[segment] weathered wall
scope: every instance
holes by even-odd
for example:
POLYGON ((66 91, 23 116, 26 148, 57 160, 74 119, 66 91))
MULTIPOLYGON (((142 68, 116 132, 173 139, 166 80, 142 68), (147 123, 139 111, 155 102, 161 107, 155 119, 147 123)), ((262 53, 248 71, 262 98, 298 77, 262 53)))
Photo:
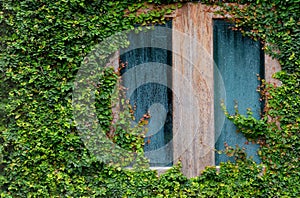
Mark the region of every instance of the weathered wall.
POLYGON ((282 83, 278 80, 273 78, 272 75, 277 72, 281 70, 281 67, 279 63, 276 59, 272 59, 270 56, 266 55, 265 56, 265 78, 266 82, 271 83, 277 86, 280 86, 281 84, 282 83))

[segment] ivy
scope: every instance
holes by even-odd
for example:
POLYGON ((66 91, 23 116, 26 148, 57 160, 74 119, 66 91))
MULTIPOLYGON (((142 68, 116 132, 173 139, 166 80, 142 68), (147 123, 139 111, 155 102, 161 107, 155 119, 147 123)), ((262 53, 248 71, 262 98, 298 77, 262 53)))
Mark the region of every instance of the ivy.
MULTIPOLYGON (((0 61, 1 65, 0 86, 0 193, 1 197, 181 197, 297 197, 299 190, 300 116, 300 88, 299 31, 300 1, 260 0, 203 1, 207 4, 221 6, 217 14, 230 15, 236 29, 262 42, 266 53, 279 60, 283 70, 273 75, 283 83, 280 87, 263 82, 260 91, 266 103, 265 111, 260 120, 255 119, 250 110, 246 116, 237 112, 233 115, 228 114, 224 106, 226 116, 250 139, 258 142, 261 146, 259 153, 263 163, 258 165, 246 157, 242 148, 233 149, 230 145, 223 152, 235 158, 235 162, 222 163, 218 170, 214 167, 207 167, 200 176, 188 179, 180 171, 180 163, 158 178, 157 172, 147 169, 147 161, 143 156, 143 136, 147 119, 141 120, 136 127, 131 127, 133 116, 131 107, 125 100, 119 104, 111 104, 111 100, 122 96, 125 92, 121 86, 116 91, 113 87, 119 82, 118 74, 111 68, 99 71, 95 93, 95 104, 97 117, 106 137, 126 151, 135 151, 137 164, 133 169, 124 169, 117 166, 109 166, 98 160, 95 154, 86 148, 80 137, 73 115, 72 94, 76 75, 84 58, 92 51, 94 46, 118 32, 133 29, 135 24, 164 23, 166 15, 186 2, 174 0, 166 1, 157 0, 131 1, 83 0, 41 1, 30 0, 18 1, 1 1, 0 22, 0 61), (116 105, 123 110, 117 119, 114 118, 112 108, 116 105)), ((105 61, 112 52, 129 43, 123 38, 114 42, 106 43, 109 47, 103 52, 105 61)))

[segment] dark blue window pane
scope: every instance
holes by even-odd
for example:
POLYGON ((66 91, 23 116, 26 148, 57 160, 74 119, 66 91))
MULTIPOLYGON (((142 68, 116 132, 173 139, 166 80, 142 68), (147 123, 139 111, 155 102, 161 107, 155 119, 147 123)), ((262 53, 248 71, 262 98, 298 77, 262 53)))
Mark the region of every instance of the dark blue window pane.
POLYGON ((150 111, 151 118, 150 118, 148 126, 149 130, 146 135, 144 148, 145 154, 150 160, 150 166, 168 166, 172 165, 172 156, 173 156, 171 143, 172 137, 172 92, 171 90, 172 74, 167 67, 172 65, 172 54, 170 50, 172 42, 171 31, 167 32, 155 29, 155 27, 160 26, 171 28, 172 22, 170 21, 165 25, 156 25, 153 30, 148 30, 146 39, 144 34, 129 33, 130 50, 121 50, 120 60, 127 65, 122 71, 123 83, 125 87, 135 87, 135 91, 126 96, 130 99, 131 106, 135 107, 135 113, 134 113, 136 120, 142 119, 143 115, 150 111), (147 79, 158 79, 163 83, 147 82, 147 79), (126 79, 126 72, 136 72, 135 74, 131 74, 130 79, 126 79), (140 72, 138 68, 143 66, 143 65, 147 67, 146 71, 140 72), (139 81, 145 82, 140 86, 139 81), (161 48, 157 47, 158 42, 161 48), (158 68, 158 65, 163 66, 158 68))

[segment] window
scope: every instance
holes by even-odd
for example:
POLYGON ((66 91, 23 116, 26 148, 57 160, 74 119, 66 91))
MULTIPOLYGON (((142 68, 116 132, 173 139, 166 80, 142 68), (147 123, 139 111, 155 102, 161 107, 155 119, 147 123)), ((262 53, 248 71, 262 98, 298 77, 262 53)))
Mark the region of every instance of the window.
POLYGON ((198 3, 187 3, 170 16, 173 20, 168 23, 166 27, 172 27, 171 33, 161 32, 143 33, 139 36, 135 35, 129 35, 132 45, 127 49, 120 51, 120 58, 125 62, 129 62, 125 73, 133 73, 133 77, 124 80, 125 86, 134 86, 134 91, 129 91, 130 100, 132 105, 136 105, 136 116, 138 120, 148 110, 153 111, 152 121, 149 126, 159 133, 154 134, 150 132, 145 140, 145 152, 150 151, 147 156, 150 160, 151 166, 160 167, 175 164, 180 160, 182 165, 182 172, 189 177, 197 176, 205 167, 217 165, 222 161, 227 161, 226 156, 218 156, 215 152, 215 148, 222 149, 225 141, 232 146, 238 144, 242 147, 247 147, 248 154, 254 156, 254 160, 260 162, 256 153, 258 146, 254 144, 247 145, 245 137, 241 134, 236 133, 233 124, 226 119, 220 107, 220 101, 226 95, 226 105, 230 113, 233 113, 234 101, 238 101, 240 113, 245 113, 246 108, 250 107, 258 119, 260 115, 261 105, 259 101, 259 94, 255 91, 259 82, 256 77, 257 73, 268 82, 274 82, 271 75, 280 69, 278 62, 263 54, 259 43, 248 38, 242 37, 240 33, 229 30, 229 25, 219 16, 214 15, 211 7, 198 3), (142 84, 148 76, 154 79, 159 78, 161 83, 151 82, 147 84, 142 84), (145 68, 149 74, 142 76, 140 71, 135 72, 135 68, 145 68), (172 66, 171 71, 159 68, 159 64, 172 66), (158 105, 151 106, 156 100, 158 105), (215 67, 213 62, 217 63, 215 67), (160 120, 164 120, 162 124, 160 120), (160 150, 156 148, 164 148, 160 150))
MULTIPOLYGON (((219 103, 222 96, 218 92, 220 85, 214 67, 214 61, 218 62, 220 69, 220 75, 225 76, 224 83, 224 89, 227 97, 226 101, 228 106, 234 107, 230 102, 234 103, 234 99, 239 102, 240 112, 244 113, 246 108, 250 107, 258 118, 261 109, 256 88, 259 83, 255 75, 259 74, 266 79, 267 82, 281 84, 272 78, 273 73, 280 70, 280 66, 277 60, 272 59, 261 52, 259 43, 243 37, 237 32, 233 33, 226 28, 227 24, 223 21, 224 17, 213 14, 216 8, 198 3, 188 3, 171 15, 173 18, 173 67, 175 71, 179 71, 185 78, 190 80, 192 85, 193 95, 184 97, 187 100, 195 100, 190 98, 195 96, 198 101, 197 105, 192 105, 185 110, 179 118, 177 104, 173 106, 173 126, 174 164, 180 159, 182 164, 182 171, 186 176, 191 177, 198 175, 207 166, 217 165, 222 161, 227 161, 227 158, 217 157, 215 151, 215 147, 222 149, 224 141, 235 146, 236 142, 228 142, 225 131, 230 128, 223 128, 223 125, 217 124, 224 119, 226 127, 233 127, 224 117, 222 119, 223 112, 220 113, 219 103), (233 61, 239 64, 251 65, 247 67, 236 68, 237 73, 230 72, 228 68, 233 61), (242 84, 231 90, 231 85, 236 77, 238 81, 238 76, 229 76, 233 74, 242 74, 242 84), (174 125, 179 122, 189 123, 184 130, 178 130, 174 125), (233 38, 230 40, 224 40, 220 42, 221 36, 233 38), (228 41, 231 47, 237 44, 236 48, 229 49, 228 41), (243 89, 243 92, 234 91, 237 89, 243 89), (193 141, 191 145, 184 143, 193 141), (233 56, 232 53, 236 53, 239 56, 233 56), (192 67, 186 64, 186 59, 192 67), (217 52, 222 54, 217 56, 217 52), (236 43, 232 41, 236 39, 236 43)), ((235 141, 247 147, 250 155, 255 155, 254 159, 259 161, 256 154, 257 145, 245 145, 245 138, 238 134, 234 134, 237 139, 231 138, 235 141)), ((179 97, 183 97, 180 93, 185 87, 175 78, 173 73, 173 90, 178 93, 179 97)), ((228 109, 231 113, 233 109, 228 109)))
MULTIPOLYGON (((240 148, 245 148, 248 156, 252 156, 255 161, 259 163, 260 161, 257 151, 259 146, 250 142, 248 144, 247 140, 242 133, 237 133, 236 128, 232 122, 227 119, 223 120, 224 114, 220 106, 221 100, 227 99, 224 102, 229 113, 233 114, 234 112, 235 100, 237 103, 239 112, 246 115, 246 109, 250 107, 255 117, 259 119, 262 108, 259 93, 256 91, 257 87, 260 83, 257 79, 257 74, 264 79, 264 56, 261 45, 259 41, 256 42, 249 38, 242 36, 240 32, 229 29, 232 25, 222 20, 214 20, 213 28, 214 28, 213 42, 214 46, 214 60, 216 64, 214 74, 214 100, 215 140, 215 146, 217 150, 225 150, 224 142, 231 146, 239 145, 240 148)), ((230 158, 224 154, 220 155, 216 153, 215 158, 215 164, 226 161, 230 158)))
MULTIPOLYGON (((122 71, 122 75, 123 85, 128 88, 127 97, 129 98, 131 106, 135 108, 134 115, 136 120, 140 120, 145 114, 150 113, 150 117, 148 127, 148 131, 146 135, 144 149, 145 155, 150 161, 150 166, 157 167, 171 166, 173 160, 172 143, 171 144, 172 137, 172 73, 170 69, 168 69, 172 64, 172 54, 170 50, 172 43, 172 36, 165 31, 155 30, 150 30, 138 34, 132 33, 129 34, 130 47, 126 51, 124 50, 120 52, 120 58, 123 63, 126 63, 126 67, 122 71), (157 47, 157 43, 159 43, 159 48, 157 47)), ((169 21, 165 26, 171 28, 173 22, 169 21)), ((163 25, 155 25, 159 27, 163 25)))

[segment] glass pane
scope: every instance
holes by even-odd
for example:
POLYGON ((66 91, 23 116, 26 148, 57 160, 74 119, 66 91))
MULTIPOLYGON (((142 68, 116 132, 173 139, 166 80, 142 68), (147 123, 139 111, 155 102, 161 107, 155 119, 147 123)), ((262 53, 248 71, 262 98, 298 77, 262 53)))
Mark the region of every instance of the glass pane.
MULTIPOLYGON (((246 109, 251 108, 255 117, 259 119, 262 108, 259 93, 256 91, 257 87, 260 83, 257 79, 257 73, 262 77, 264 76, 263 68, 264 60, 260 42, 256 42, 249 38, 243 36, 240 32, 231 30, 230 27, 232 25, 222 20, 214 20, 214 59, 215 63, 214 76, 214 89, 215 123, 215 132, 216 142, 215 146, 217 150, 223 150, 225 141, 230 146, 235 147, 236 143, 240 148, 246 148, 247 156, 253 156, 254 160, 259 163, 260 161, 257 151, 260 145, 249 143, 242 133, 237 133, 235 125, 226 118, 224 122, 222 118, 224 114, 220 106, 221 101, 225 99, 225 104, 229 113, 233 114, 234 110, 235 100, 238 104, 239 113, 246 115, 246 109)), ((225 155, 216 153, 215 158, 217 164, 228 160, 232 160, 225 155)))
MULTIPOLYGON (((172 61, 172 55, 171 51, 166 49, 171 49, 172 37, 161 29, 157 30, 155 27, 163 25, 156 25, 153 30, 149 30, 146 34, 142 33, 141 34, 129 33, 130 51, 121 51, 120 59, 123 63, 127 63, 127 67, 122 70, 122 76, 124 87, 133 87, 136 89, 131 93, 127 93, 127 97, 130 98, 130 102, 133 107, 135 107, 135 113, 134 113, 136 120, 141 119, 145 114, 149 112, 151 116, 148 126, 149 131, 146 135, 144 149, 146 157, 150 159, 150 166, 168 166, 172 165, 172 146, 170 141, 172 140, 172 93, 171 89, 172 75, 170 68, 172 61), (150 46, 158 46, 150 44, 154 42, 159 42, 161 48, 150 46), (129 77, 125 78, 127 72, 131 73, 129 77), (153 81, 153 79, 159 79, 159 83, 153 81), (139 70, 143 67, 147 69, 139 70)), ((171 28, 171 20, 164 26, 170 28, 171 28)))

